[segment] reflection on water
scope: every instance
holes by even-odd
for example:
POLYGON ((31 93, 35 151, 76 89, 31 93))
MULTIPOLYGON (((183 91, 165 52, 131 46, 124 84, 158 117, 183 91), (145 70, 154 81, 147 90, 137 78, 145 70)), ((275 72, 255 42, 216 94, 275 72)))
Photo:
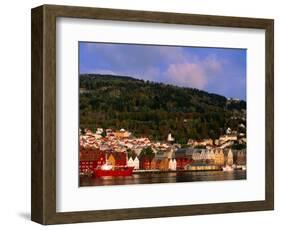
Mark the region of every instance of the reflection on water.
POLYGON ((101 178, 89 177, 86 176, 80 177, 80 186, 93 186, 116 185, 141 184, 164 183, 189 182, 202 181, 211 181, 234 180, 239 180, 246 179, 246 171, 239 170, 233 171, 228 172, 222 171, 211 171, 189 172, 180 172, 158 173, 150 173, 134 174, 128 177, 105 177, 101 178))

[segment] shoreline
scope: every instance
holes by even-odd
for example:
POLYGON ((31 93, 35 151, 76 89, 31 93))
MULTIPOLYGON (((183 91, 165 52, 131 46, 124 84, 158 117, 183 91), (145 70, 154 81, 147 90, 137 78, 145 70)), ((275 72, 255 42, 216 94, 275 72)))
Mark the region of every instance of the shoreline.
POLYGON ((141 174, 156 173, 156 174, 161 173, 172 173, 187 172, 192 172, 207 171, 224 171, 221 169, 210 169, 206 170, 143 170, 133 171, 133 174, 141 174))

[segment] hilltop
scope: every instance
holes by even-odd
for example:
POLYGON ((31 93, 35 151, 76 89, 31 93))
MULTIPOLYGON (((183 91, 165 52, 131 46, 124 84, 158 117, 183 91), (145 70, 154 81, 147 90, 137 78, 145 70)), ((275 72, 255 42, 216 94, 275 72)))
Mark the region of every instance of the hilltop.
POLYGON ((196 139, 211 138, 215 139, 222 135, 228 127, 239 132, 241 122, 246 127, 246 102, 242 100, 230 100, 223 96, 192 88, 179 87, 172 85, 141 80, 128 76, 121 76, 94 74, 82 74, 79 79, 80 85, 80 96, 79 100, 80 112, 80 128, 89 128, 94 130, 99 127, 106 128, 119 129, 123 128, 128 130, 137 136, 146 136, 154 140, 165 141, 170 131, 176 139, 176 142, 184 144, 190 138, 196 139))

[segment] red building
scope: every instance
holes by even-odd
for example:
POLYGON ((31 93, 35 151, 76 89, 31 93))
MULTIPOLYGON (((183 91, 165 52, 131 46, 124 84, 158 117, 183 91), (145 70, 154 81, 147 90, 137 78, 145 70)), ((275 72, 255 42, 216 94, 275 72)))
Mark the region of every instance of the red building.
POLYGON ((89 149, 81 147, 80 148, 80 154, 79 165, 79 169, 80 173, 92 173, 94 168, 95 168, 100 165, 103 165, 106 161, 104 152, 96 149, 89 149))
POLYGON ((175 156, 177 164, 177 169, 185 169, 185 168, 188 164, 192 163, 193 159, 192 161, 193 148, 181 148, 183 149, 179 149, 175 152, 175 156))
POLYGON ((193 161, 191 159, 185 158, 176 158, 177 165, 177 169, 185 169, 185 166, 191 163, 193 161))
POLYGON ((122 152, 110 152, 110 154, 112 154, 115 160, 115 165, 118 166, 126 166, 127 164, 127 160, 126 153, 122 152))
POLYGON ((140 160, 139 158, 140 164, 140 169, 142 169, 146 170, 151 169, 151 160, 146 156, 140 156, 140 160))
POLYGON ((111 154, 114 159, 115 165, 116 166, 125 166, 127 165, 127 161, 126 154, 123 152, 103 151, 102 151, 98 149, 93 149, 80 147, 80 151, 79 168, 80 173, 92 173, 94 169, 98 166, 100 166, 106 163, 106 157, 108 158, 111 154))

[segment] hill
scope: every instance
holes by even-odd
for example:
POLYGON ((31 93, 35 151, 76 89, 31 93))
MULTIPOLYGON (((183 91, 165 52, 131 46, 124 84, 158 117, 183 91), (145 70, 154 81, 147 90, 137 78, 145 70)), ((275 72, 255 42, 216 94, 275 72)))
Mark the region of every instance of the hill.
POLYGON ((228 126, 234 130, 239 131, 239 124, 246 124, 245 116, 246 102, 238 100, 229 100, 223 96, 206 92, 198 89, 179 87, 166 84, 146 81, 137 79, 127 76, 120 76, 93 74, 82 74, 79 79, 80 85, 80 97, 79 101, 80 111, 80 128, 90 128, 94 130, 99 127, 117 129, 126 128, 136 136, 147 136, 154 140, 158 140, 162 141, 166 140, 168 133, 171 132, 178 143, 186 143, 187 139, 192 138, 196 139, 209 138, 217 138, 224 133, 228 126))

